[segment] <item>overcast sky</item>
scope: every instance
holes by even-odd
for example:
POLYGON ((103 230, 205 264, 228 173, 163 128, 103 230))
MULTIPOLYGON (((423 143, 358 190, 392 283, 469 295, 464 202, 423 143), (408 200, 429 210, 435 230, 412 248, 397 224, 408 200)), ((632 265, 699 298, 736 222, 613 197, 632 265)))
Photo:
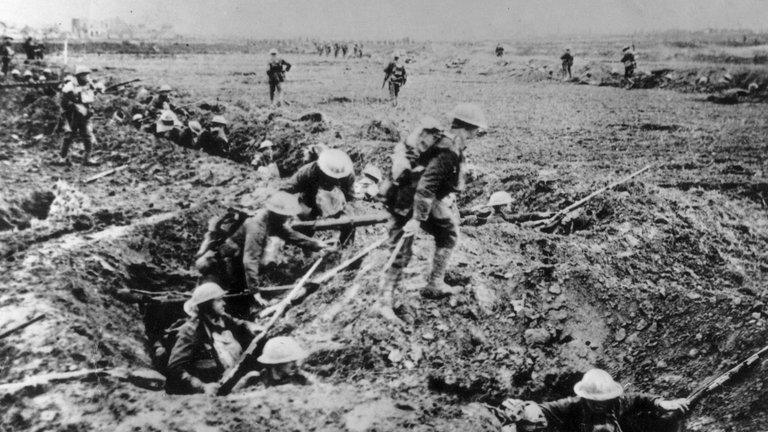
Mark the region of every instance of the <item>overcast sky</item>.
POLYGON ((624 33, 673 29, 693 30, 706 28, 768 30, 768 0, 196 0, 0 0, 0 21, 38 26, 60 22, 68 30, 71 18, 78 17, 97 19, 120 17, 129 22, 172 23, 178 33, 205 36, 238 36, 262 38, 303 36, 371 39, 409 37, 420 39, 470 39, 513 38, 527 35, 624 33))

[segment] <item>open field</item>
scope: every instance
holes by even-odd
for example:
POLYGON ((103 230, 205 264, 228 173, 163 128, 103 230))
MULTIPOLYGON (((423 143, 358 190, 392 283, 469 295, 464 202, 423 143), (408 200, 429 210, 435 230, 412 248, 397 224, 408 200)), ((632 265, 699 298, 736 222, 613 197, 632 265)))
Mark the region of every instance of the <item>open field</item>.
MULTIPOLYGON (((475 402, 497 404, 507 397, 542 400, 571 395, 573 385, 590 366, 604 367, 633 389, 679 398, 766 344, 768 283, 768 163, 766 103, 712 104, 699 92, 579 85, 550 78, 560 47, 539 44, 510 46, 502 61, 491 55, 492 45, 427 44, 408 48, 409 80, 395 109, 380 88, 386 52, 359 59, 336 59, 305 54, 285 55, 294 66, 286 82, 288 108, 269 109, 264 54, 184 54, 146 58, 110 54, 85 56, 81 60, 116 82, 138 77, 149 89, 170 82, 180 104, 190 103, 194 118, 211 118, 214 109, 231 119, 230 137, 246 149, 227 160, 159 141, 128 126, 96 121, 98 167, 53 165, 61 137, 50 133, 56 121, 53 99, 35 103, 21 91, 4 93, 0 108, 0 190, 9 195, 45 188, 58 194, 51 217, 22 232, 0 233, 0 332, 40 311, 48 318, 0 341, 0 382, 15 382, 33 374, 96 368, 151 368, 147 342, 161 318, 168 322, 182 315, 181 307, 141 307, 122 301, 117 291, 126 287, 157 291, 191 290, 197 276, 190 268, 208 218, 230 205, 257 206, 281 181, 263 182, 244 160, 250 138, 293 148, 323 142, 349 151, 359 171, 369 161, 386 168, 394 141, 365 131, 373 121, 394 125, 403 138, 423 114, 448 122, 445 114, 460 101, 481 103, 492 126, 470 143, 466 153, 470 169, 467 188, 459 200, 464 209, 485 202, 494 190, 507 190, 513 195, 515 212, 557 210, 650 163, 651 171, 591 201, 585 210, 552 234, 511 224, 465 227, 446 281, 463 289, 453 300, 430 301, 417 294, 433 250, 430 238, 419 236, 401 300, 413 323, 409 330, 395 329, 370 311, 377 297, 378 270, 388 257, 383 248, 363 260, 358 270, 336 278, 289 312, 277 332, 294 334, 312 351, 306 366, 322 383, 308 388, 285 386, 218 397, 165 395, 110 376, 38 386, 1 395, 0 430, 29 431, 500 430, 493 420, 477 413, 475 402), (325 114, 320 124, 297 121, 299 115, 315 110, 325 114), (124 165, 128 168, 93 182, 83 181, 105 169, 124 165)), ((765 431, 768 424, 768 368, 761 364, 755 372, 706 400, 691 416, 691 429, 712 431, 765 431)), ((688 48, 665 47, 645 54, 654 67, 720 71, 724 64, 699 62, 688 48)), ((609 43, 575 42, 576 69, 608 60, 609 43)), ((274 282, 289 283, 313 261, 292 251, 297 263, 283 265, 272 277, 274 282)), ((348 256, 385 234, 384 226, 361 230, 348 256)), ((97 105, 107 119, 114 108, 132 105, 129 96, 103 96, 97 105)), ((764 65, 733 65, 726 68, 764 74, 764 65)), ((378 204, 354 203, 356 214, 379 210, 378 204)), ((696 48, 704 52, 732 49, 717 46, 696 48)))

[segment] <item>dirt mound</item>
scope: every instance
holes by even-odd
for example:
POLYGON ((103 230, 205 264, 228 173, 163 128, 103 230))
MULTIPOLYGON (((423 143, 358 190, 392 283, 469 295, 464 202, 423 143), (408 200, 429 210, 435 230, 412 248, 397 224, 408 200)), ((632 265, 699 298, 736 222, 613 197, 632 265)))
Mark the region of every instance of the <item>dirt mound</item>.
POLYGON ((398 142, 401 138, 398 125, 388 120, 376 120, 373 120, 367 123, 360 128, 360 136, 365 139, 372 140, 398 142))

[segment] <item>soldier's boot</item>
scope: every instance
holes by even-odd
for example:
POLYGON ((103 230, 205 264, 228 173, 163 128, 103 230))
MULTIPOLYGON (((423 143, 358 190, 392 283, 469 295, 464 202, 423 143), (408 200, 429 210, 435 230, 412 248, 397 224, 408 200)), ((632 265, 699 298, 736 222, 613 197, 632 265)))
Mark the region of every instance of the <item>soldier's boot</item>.
POLYGON ((92 149, 95 142, 95 137, 90 129, 87 129, 83 137, 84 147, 83 164, 88 166, 95 165, 99 162, 91 157, 92 149))
POLYGON ((394 294, 396 289, 398 289, 402 276, 402 270, 398 268, 390 268, 385 274, 382 280, 381 287, 381 296, 379 302, 375 307, 378 314, 388 321, 399 326, 404 326, 405 322, 396 315, 394 311, 394 294))
POLYGON ((444 283, 444 278, 448 263, 452 252, 452 248, 436 248, 434 254, 432 269, 428 277, 426 285, 421 291, 421 295, 426 298, 435 299, 441 299, 458 293, 459 289, 448 286, 444 283))

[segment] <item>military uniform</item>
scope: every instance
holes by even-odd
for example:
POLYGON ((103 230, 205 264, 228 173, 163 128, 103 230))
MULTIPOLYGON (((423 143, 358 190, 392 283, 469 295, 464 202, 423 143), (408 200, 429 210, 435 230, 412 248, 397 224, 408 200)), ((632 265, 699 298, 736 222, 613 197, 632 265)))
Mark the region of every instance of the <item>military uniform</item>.
POLYGON ((305 210, 299 217, 304 220, 313 219, 323 216, 335 216, 333 215, 323 214, 323 210, 318 204, 317 200, 318 192, 322 190, 330 191, 337 187, 343 194, 346 201, 351 201, 353 197, 355 178, 354 173, 340 179, 335 179, 325 175, 316 161, 307 164, 303 166, 295 173, 282 190, 294 194, 299 194, 299 202, 305 210))
POLYGON ((621 61, 624 65, 625 71, 625 78, 631 79, 634 73, 636 66, 636 59, 635 54, 631 51, 626 51, 622 57, 621 61))
POLYGON ((562 62, 562 65, 563 75, 567 74, 568 78, 572 77, 571 69, 573 64, 573 56, 569 53, 571 52, 566 51, 560 58, 562 62))
POLYGON ((571 397, 551 402, 538 404, 546 419, 549 429, 576 432, 597 430, 595 428, 606 430, 629 432, 639 432, 647 430, 675 430, 675 424, 681 421, 674 416, 664 416, 668 412, 656 405, 660 398, 646 394, 636 393, 627 393, 612 401, 606 411, 601 413, 591 411, 582 397, 571 397))
MULTIPOLYGON (((459 222, 458 208, 455 201, 455 194, 461 187, 461 171, 464 144, 463 139, 448 133, 434 132, 438 135, 435 144, 420 154, 413 146, 400 142, 393 158, 393 174, 394 184, 385 194, 385 203, 393 217, 393 223, 390 228, 390 242, 392 249, 402 235, 405 224, 412 218, 419 221, 422 229, 433 236, 436 246, 436 261, 439 254, 446 254, 441 258, 445 261, 457 242, 459 222)), ((412 256, 413 236, 405 237, 402 247, 386 277, 391 286, 398 285, 402 276, 402 271, 408 264, 412 256)), ((441 276, 438 274, 429 274, 430 279, 441 276)), ((436 265, 432 273, 439 273, 436 265)))
POLYGON ((5 76, 9 72, 12 59, 15 54, 14 50, 12 49, 10 41, 6 40, 3 45, 0 51, 0 55, 2 56, 2 72, 5 76))
POLYGON ((167 369, 171 389, 175 392, 188 392, 201 391, 201 383, 211 383, 219 381, 226 370, 232 367, 240 357, 244 346, 248 346, 253 336, 247 321, 237 319, 228 315, 223 315, 218 325, 197 316, 190 317, 179 329, 177 339, 171 351, 167 369))
POLYGON ((275 236, 306 249, 319 250, 325 247, 322 243, 298 232, 270 217, 270 210, 262 209, 253 216, 249 217, 219 248, 196 263, 198 269, 203 275, 204 280, 214 281, 218 283, 230 292, 239 292, 249 289, 257 289, 260 269, 269 236, 275 236))
POLYGON ((395 99, 398 97, 400 88, 407 82, 407 75, 405 67, 399 62, 394 61, 390 63, 384 68, 385 76, 389 78, 389 91, 391 99, 395 99))
POLYGON ((93 147, 96 141, 91 120, 92 114, 92 104, 95 100, 95 94, 98 89, 96 85, 89 80, 84 84, 80 84, 75 80, 65 83, 62 89, 61 104, 63 109, 64 125, 64 130, 65 134, 60 153, 61 158, 66 158, 76 134, 83 142, 85 150, 84 160, 88 162, 93 147))
POLYGON ((291 70, 291 64, 280 58, 273 58, 268 64, 267 74, 269 83, 270 97, 270 101, 274 101, 275 94, 282 92, 282 84, 285 79, 285 73, 291 70))

